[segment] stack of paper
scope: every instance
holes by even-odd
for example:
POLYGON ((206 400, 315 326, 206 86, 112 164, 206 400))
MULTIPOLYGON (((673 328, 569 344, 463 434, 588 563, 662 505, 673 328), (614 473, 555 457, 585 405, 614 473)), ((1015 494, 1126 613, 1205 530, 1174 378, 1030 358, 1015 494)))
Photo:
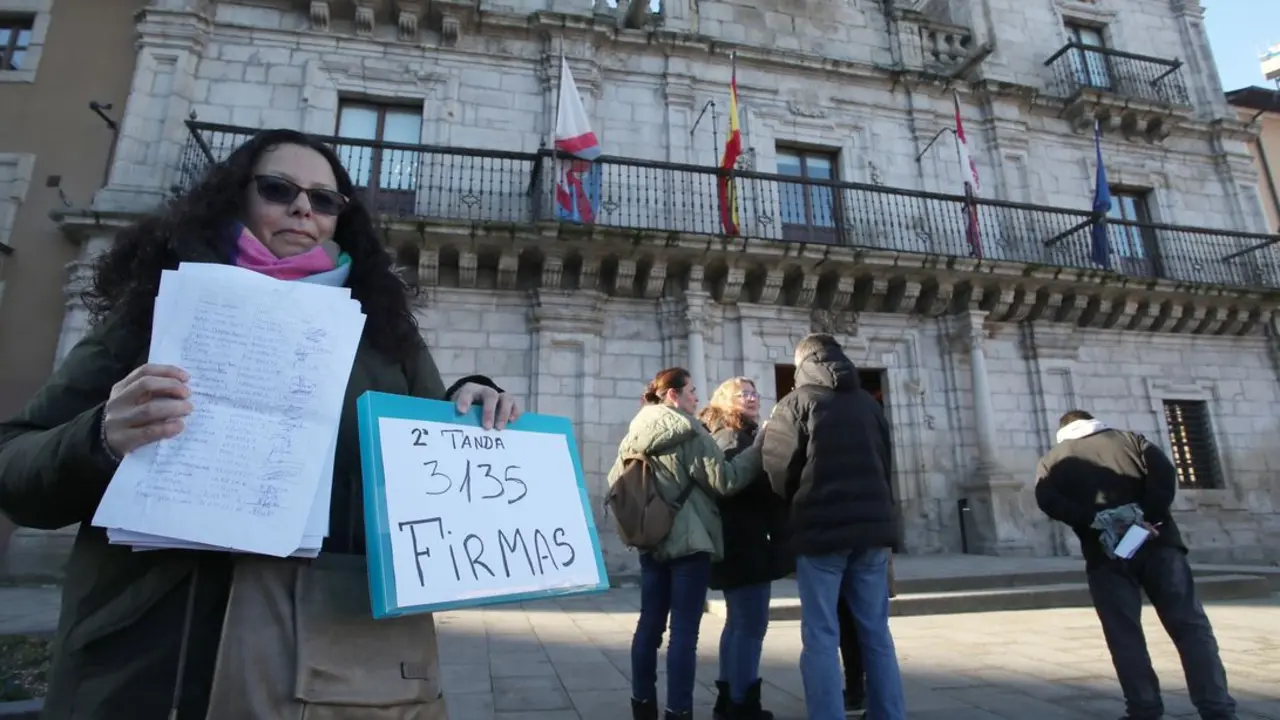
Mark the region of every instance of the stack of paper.
POLYGON ((327 533, 335 448, 342 405, 365 318, 347 288, 281 281, 234 266, 189 263, 163 273, 155 311, 149 362, 179 366, 189 373, 193 409, 180 436, 138 448, 123 458, 100 503, 92 524, 107 528, 109 541, 142 550, 169 548, 226 550, 278 556, 316 556, 327 533))

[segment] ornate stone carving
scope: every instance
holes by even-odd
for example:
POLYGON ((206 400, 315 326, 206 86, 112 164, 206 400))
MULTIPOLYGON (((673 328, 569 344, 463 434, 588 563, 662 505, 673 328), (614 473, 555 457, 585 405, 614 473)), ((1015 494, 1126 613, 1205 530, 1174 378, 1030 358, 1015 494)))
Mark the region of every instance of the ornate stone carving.
POLYGON ((856 336, 858 332, 858 314, 850 310, 834 310, 813 309, 810 315, 810 332, 819 333, 825 333, 837 336, 856 336))
POLYGON ((366 36, 372 36, 376 24, 375 15, 375 7, 378 0, 356 0, 355 15, 354 19, 355 23, 355 30, 357 35, 366 36))
POLYGON ((1003 320, 1011 311, 1017 299, 1017 289, 1006 287, 999 287, 988 293, 986 305, 992 319, 1003 320))
POLYGON ((1079 323, 1082 327, 1106 328, 1108 322, 1112 317, 1112 307, 1123 307, 1124 299, 1115 300, 1111 298, 1099 297, 1089 298, 1084 310, 1082 311, 1079 323))
POLYGON ((649 269, 645 281, 643 292, 644 297, 650 299, 661 297, 663 293, 667 276, 667 265, 663 262, 654 262, 649 269))
POLYGON ((459 18, 450 14, 444 14, 441 19, 441 44, 445 47, 456 47, 460 38, 461 22, 459 18))
POLYGON ((881 311, 885 311, 889 289, 889 278, 876 277, 869 280, 869 294, 867 298, 868 307, 873 310, 881 311))
POLYGON ((1183 307, 1180 315, 1175 318, 1170 328, 1170 333, 1181 334, 1197 327, 1200 323, 1205 314, 1206 308, 1202 305, 1189 305, 1183 307))
POLYGON ((1127 323, 1124 328, 1131 331, 1148 332, 1164 311, 1166 306, 1152 300, 1143 300, 1127 323))
POLYGON ((459 286, 465 288, 472 288, 476 287, 478 264, 478 254, 468 251, 461 251, 459 254, 459 286))
POLYGON ((801 117, 821 119, 826 118, 828 113, 826 109, 815 103, 807 102, 801 100, 793 99, 787 101, 787 109, 794 115, 801 117))
POLYGON ((548 289, 559 290, 562 285, 564 264, 561 257, 553 255, 549 255, 544 258, 541 275, 541 286, 548 289))
POLYGON ((437 249, 424 249, 420 251, 418 261, 418 282, 420 286, 433 287, 439 285, 439 270, 440 254, 437 249))
POLYGON ((326 0, 313 0, 310 4, 310 21, 312 29, 318 31, 325 32, 329 31, 331 22, 330 3, 326 0))
POLYGON ((772 305, 776 303, 782 287, 784 276, 782 269, 775 267, 768 270, 763 281, 758 302, 765 305, 772 305))
POLYGON ((927 317, 936 317, 945 313, 950 306, 954 292, 954 287, 952 283, 938 280, 931 280, 923 284, 921 294, 917 302, 916 311, 927 317))
POLYGON ((634 290, 634 286, 637 269, 636 261, 632 259, 624 259, 618 259, 617 268, 614 280, 613 293, 620 296, 631 296, 634 290))
POLYGON ((705 292, 705 267, 700 264, 694 264, 689 267, 686 287, 689 292, 705 292))
POLYGON ((517 254, 512 251, 500 253, 497 269, 497 284, 500 289, 513 289, 516 287, 519 258, 517 254))
POLYGON ((579 275, 579 290, 597 291, 600 286, 601 259, 597 257, 587 256, 582 257, 582 263, 579 275))
POLYGON ((1192 332, 1197 335, 1210 335, 1219 334, 1219 330, 1228 317, 1229 312, 1226 308, 1216 307, 1210 307, 1203 318, 1200 323, 1192 332))
POLYGON ((398 14, 398 37, 401 42, 412 42, 417 39, 419 19, 422 13, 421 2, 405 0, 397 0, 396 7, 398 14))
POLYGON ((1227 315, 1222 324, 1217 330, 1217 334, 1222 335, 1239 335, 1241 328, 1248 317, 1247 311, 1237 308, 1231 308, 1227 313, 1227 315))
POLYGON ((799 307, 810 307, 814 304, 819 278, 818 274, 806 271, 803 275, 795 304, 799 307))
POLYGON ((831 306, 831 311, 842 311, 848 308, 855 286, 855 280, 852 276, 841 275, 837 280, 836 286, 833 291, 831 306))
POLYGON ((1054 292, 1051 297, 1057 301, 1051 303, 1057 306, 1056 321, 1074 325, 1078 323, 1081 315, 1089 304, 1089 297, 1082 294, 1054 292))
POLYGON ((953 331, 954 339, 964 344, 970 352, 983 350, 985 340, 990 336, 987 327, 988 313, 981 311, 970 311, 956 314, 957 323, 953 331))
POLYGON ((917 305, 923 288, 921 283, 913 279, 899 279, 890 283, 886 293, 886 297, 883 308, 886 312, 903 313, 911 312, 917 305))
POLYGON ((720 302, 726 304, 733 304, 739 301, 744 284, 746 275, 745 270, 735 267, 729 267, 724 275, 717 284, 716 293, 720 302))
POLYGON ((1265 311, 1260 308, 1254 308, 1242 324, 1239 331, 1239 335, 1250 335, 1254 334, 1261 328, 1265 328, 1273 314, 1269 311, 1265 311))

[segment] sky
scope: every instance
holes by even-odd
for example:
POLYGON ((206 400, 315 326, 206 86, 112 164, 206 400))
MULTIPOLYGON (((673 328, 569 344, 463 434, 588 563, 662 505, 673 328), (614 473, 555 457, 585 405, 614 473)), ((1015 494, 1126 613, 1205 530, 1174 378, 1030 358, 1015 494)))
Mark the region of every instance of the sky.
POLYGON ((1280 0, 1201 0, 1209 40, 1222 81, 1224 92, 1252 85, 1269 86, 1261 73, 1259 55, 1269 47, 1280 43, 1280 0))

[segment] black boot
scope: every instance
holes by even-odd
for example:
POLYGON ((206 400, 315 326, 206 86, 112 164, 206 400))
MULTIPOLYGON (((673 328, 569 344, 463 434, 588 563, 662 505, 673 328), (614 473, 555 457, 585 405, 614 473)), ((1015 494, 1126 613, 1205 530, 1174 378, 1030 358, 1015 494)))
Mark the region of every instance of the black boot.
POLYGON ((664 720, 692 720, 693 714, 691 710, 679 712, 668 710, 666 710, 664 716, 664 720))
POLYGON ((658 720, 658 711, 656 701, 640 701, 633 698, 631 702, 633 720, 658 720))
POLYGON ((865 692, 859 692, 851 693, 846 689, 844 692, 844 706, 846 718, 863 718, 865 714, 865 692))
POLYGON ((742 702, 738 703, 731 702, 729 716, 730 720, 774 720, 774 713, 761 709, 761 693, 762 681, 758 679, 748 687, 742 702))
POLYGON ((713 720, 728 720, 729 716, 728 713, 731 705, 730 694, 730 687, 728 682, 716 680, 715 684, 717 691, 717 696, 713 710, 713 720))

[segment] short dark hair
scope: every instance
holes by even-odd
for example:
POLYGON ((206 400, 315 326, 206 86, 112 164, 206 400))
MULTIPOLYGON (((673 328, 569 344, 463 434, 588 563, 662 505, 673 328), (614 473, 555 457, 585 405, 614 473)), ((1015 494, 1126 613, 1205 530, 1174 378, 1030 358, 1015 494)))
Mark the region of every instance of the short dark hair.
POLYGON ((843 350, 838 341, 832 335, 825 333, 814 333, 803 337, 796 346, 794 355, 797 357, 803 357, 826 350, 843 350))
POLYGON ((1081 420, 1095 420, 1094 416, 1084 410, 1074 409, 1061 416, 1059 430, 1074 422, 1081 420))

